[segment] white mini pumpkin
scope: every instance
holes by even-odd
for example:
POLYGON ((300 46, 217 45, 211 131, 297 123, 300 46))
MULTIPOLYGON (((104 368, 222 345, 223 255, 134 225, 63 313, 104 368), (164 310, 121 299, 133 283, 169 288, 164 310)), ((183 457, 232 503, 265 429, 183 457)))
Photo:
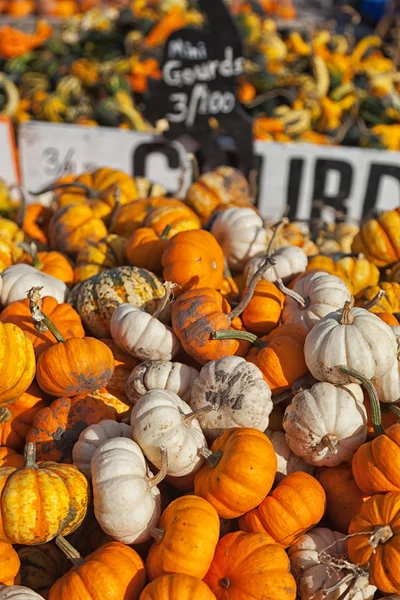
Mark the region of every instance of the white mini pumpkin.
POLYGON ((316 272, 305 276, 294 285, 293 290, 289 290, 280 288, 286 295, 285 303, 282 315, 282 322, 285 324, 289 323, 301 326, 309 332, 321 318, 343 306, 346 301, 350 301, 351 297, 350 291, 342 279, 324 272, 316 272))
POLYGON ((352 384, 345 386, 335 386, 329 383, 317 383, 309 390, 304 390, 296 394, 291 403, 286 409, 283 420, 283 427, 286 433, 286 442, 293 453, 300 457, 306 462, 315 466, 336 466, 351 459, 358 448, 365 442, 367 435, 367 416, 363 401, 363 393, 360 385, 352 384))
POLYGON ((219 409, 197 417, 208 441, 213 441, 227 429, 233 427, 250 427, 263 431, 268 427, 269 415, 273 408, 270 388, 258 367, 242 358, 235 356, 229 356, 218 360, 210 361, 201 369, 199 377, 194 382, 189 403, 193 410, 198 410, 210 404, 219 409))
POLYGON ((377 392, 379 401, 385 403, 396 403, 400 401, 400 336, 396 336, 396 340, 398 347, 397 360, 395 360, 391 369, 385 374, 379 377, 372 378, 372 382, 377 392))
MULTIPOLYGON (((272 257, 276 263, 271 268, 264 272, 261 278, 270 282, 274 282, 280 279, 286 284, 297 275, 305 271, 308 263, 308 257, 302 248, 295 246, 286 246, 278 249, 273 253, 272 257)), ((245 269, 246 285, 265 260, 266 255, 262 254, 251 258, 247 263, 245 269)))
POLYGON ((96 449, 92 457, 91 464, 94 510, 95 516, 103 531, 116 540, 128 544, 144 542, 151 537, 149 531, 153 527, 157 526, 161 511, 160 494, 157 484, 164 478, 166 470, 166 463, 156 476, 152 477, 140 447, 131 439, 121 437, 107 440, 96 449))
POLYGON ((123 303, 116 308, 112 315, 110 325, 111 335, 116 344, 124 351, 142 360, 169 360, 175 356, 179 349, 180 345, 178 340, 171 328, 165 325, 157 318, 151 315, 140 308, 127 303, 123 303))
POLYGON ((43 600, 43 596, 40 595, 31 589, 25 586, 16 585, 8 586, 0 584, 0 600, 43 600))
POLYGON ((272 431, 271 429, 267 429, 265 433, 272 443, 277 459, 277 471, 275 477, 275 482, 278 483, 285 477, 293 472, 302 471, 307 473, 313 475, 315 469, 312 465, 308 464, 300 457, 294 454, 286 443, 285 434, 280 431, 272 431))
POLYGON ((236 271, 242 271, 249 259, 258 254, 266 251, 267 243, 267 235, 264 227, 262 218, 251 208, 245 208, 233 207, 221 212, 216 218, 211 227, 211 232, 221 246, 227 259, 228 264, 230 268, 236 271))
POLYGON ((111 420, 104 420, 99 423, 91 425, 82 431, 77 442, 75 444, 72 451, 73 464, 86 476, 90 477, 91 473, 90 466, 91 459, 96 449, 106 440, 120 437, 124 437, 132 439, 132 428, 127 424, 118 422, 111 420))
POLYGON ((134 403, 143 395, 148 391, 152 389, 163 389, 174 392, 183 400, 187 402, 190 398, 192 385, 199 374, 198 370, 182 363, 163 360, 152 360, 141 363, 134 368, 127 381, 125 391, 129 400, 134 403))
POLYGON ((344 365, 351 369, 356 370, 368 379, 384 375, 392 368, 397 356, 397 345, 395 336, 388 325, 373 313, 361 308, 353 308, 351 303, 347 302, 342 310, 335 311, 321 319, 307 335, 304 350, 306 364, 312 375, 320 381, 325 381, 335 384, 346 384, 357 380, 342 372, 340 367, 344 365))
POLYGON ((296 580, 298 597, 302 600, 339 600, 365 600, 369 600, 373 598, 377 588, 369 584, 368 576, 347 562, 350 568, 346 569, 347 542, 345 534, 325 528, 317 527, 309 531, 290 547, 288 551, 292 573, 296 580), (334 565, 335 558, 342 568, 334 565))
POLYGON ((2 306, 6 306, 15 301, 26 299, 28 290, 34 286, 38 286, 42 287, 41 293, 42 297, 49 296, 55 298, 60 304, 68 300, 69 290, 66 284, 62 281, 37 269, 30 265, 24 264, 17 264, 9 267, 1 273, 0 282, 0 302, 2 306))
POLYGON ((181 477, 197 470, 204 461, 198 450, 208 446, 198 421, 194 416, 190 407, 173 392, 160 389, 155 389, 148 392, 139 398, 132 410, 131 417, 131 425, 133 433, 133 439, 138 443, 148 460, 152 462, 156 467, 160 467, 160 458, 159 447, 164 445, 168 454, 168 467, 167 474, 176 477, 181 477))

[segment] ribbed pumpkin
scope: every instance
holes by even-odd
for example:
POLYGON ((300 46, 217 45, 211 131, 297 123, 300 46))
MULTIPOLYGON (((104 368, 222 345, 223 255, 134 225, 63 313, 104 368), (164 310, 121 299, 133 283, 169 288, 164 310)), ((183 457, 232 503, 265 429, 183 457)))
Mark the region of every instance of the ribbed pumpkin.
POLYGON ((35 375, 36 368, 34 351, 32 343, 20 328, 12 323, 0 324, 0 411, 26 391, 32 382, 35 375))
POLYGON ((242 531, 250 532, 267 533, 280 545, 284 548, 288 547, 298 539, 301 535, 320 521, 325 511, 326 503, 325 491, 315 478, 305 472, 295 472, 283 479, 273 491, 263 500, 259 506, 242 517, 238 523, 242 531))
POLYGON ((187 206, 182 201, 181 206, 175 205, 163 205, 152 209, 147 215, 143 222, 143 227, 152 227, 156 234, 160 236, 165 230, 168 225, 170 229, 170 238, 180 232, 185 231, 200 229, 201 225, 199 217, 187 206))
POLYGON ((18 261, 19 263, 30 264, 42 272, 57 278, 64 282, 69 286, 71 286, 73 282, 73 268, 71 263, 65 255, 56 251, 48 251, 36 252, 36 248, 32 249, 33 244, 31 244, 31 248, 29 252, 23 255, 18 261))
POLYGON ((70 600, 77 598, 92 600, 107 598, 118 600, 137 600, 146 582, 146 571, 142 560, 137 552, 128 546, 118 542, 109 542, 85 558, 83 558, 70 546, 66 540, 58 538, 57 543, 72 561, 75 566, 54 584, 50 590, 49 600, 70 600))
POLYGON ((218 600, 236 600, 247 598, 254 600, 296 600, 296 585, 294 577, 290 572, 290 565, 288 557, 283 549, 275 543, 273 539, 266 534, 256 533, 245 533, 241 531, 235 531, 226 535, 220 539, 210 568, 204 580, 215 594, 218 600))
POLYGON ((167 198, 163 196, 152 197, 141 199, 123 206, 121 206, 117 212, 113 229, 115 233, 124 237, 128 237, 131 233, 143 225, 143 223, 147 215, 154 209, 162 206, 175 207, 179 208, 182 203, 176 199, 167 198))
MULTIPOLYGON (((0 446, 0 467, 20 467, 24 465, 24 460, 22 456, 18 454, 12 449, 5 446, 0 446)), ((0 575, 1 577, 1 572, 0 575)))
POLYGON ((228 166, 221 166, 214 170, 204 174, 191 185, 186 193, 185 203, 194 210, 196 214, 200 217, 202 223, 206 223, 209 219, 217 207, 221 204, 230 203, 236 206, 246 206, 249 202, 249 186, 243 174, 238 170, 228 166))
POLYGON ((203 579, 211 564, 220 533, 220 521, 216 510, 210 503, 200 497, 192 495, 186 495, 173 501, 162 514, 157 529, 153 529, 152 535, 156 539, 149 551, 146 562, 148 575, 151 580, 169 573, 182 573, 203 579))
POLYGON ((117 187, 120 194, 120 204, 124 205, 137 199, 138 191, 135 180, 122 171, 110 168, 99 168, 94 171, 81 174, 70 186, 58 191, 55 202, 57 208, 76 204, 89 206, 93 211, 95 218, 106 219, 110 215, 115 206, 115 191, 117 187), (73 183, 82 184, 90 189, 86 191, 78 186, 74 188, 73 183))
POLYGON ((79 251, 89 243, 95 243, 107 235, 107 230, 102 220, 94 215, 93 210, 87 205, 83 204, 81 205, 71 205, 65 206, 57 210, 53 215, 49 223, 48 235, 50 247, 55 250, 59 250, 75 258, 79 251))
POLYGON ((229 314, 231 312, 229 304, 217 290, 209 288, 200 288, 188 291, 179 296, 172 306, 172 323, 174 332, 180 341, 183 349, 199 363, 203 365, 210 360, 216 360, 226 356, 231 356, 235 355, 244 356, 248 349, 248 342, 233 339, 215 340, 210 337, 216 331, 230 329, 237 330, 242 328, 241 320, 237 317, 230 321, 229 314))
POLYGON ((125 257, 126 239, 114 234, 109 234, 97 242, 90 242, 82 248, 78 254, 74 270, 74 282, 78 283, 87 279, 103 271, 124 265, 125 261, 125 257))
POLYGON ((195 493, 209 501, 216 509, 221 518, 233 519, 258 506, 268 493, 273 485, 277 466, 277 460, 272 444, 265 434, 255 429, 249 428, 231 428, 214 441, 209 451, 205 450, 206 462, 195 475, 195 493))
MULTIPOLYGON (((31 311, 29 307, 29 298, 11 303, 0 313, 0 321, 3 323, 12 323, 18 326, 32 342, 36 358, 38 358, 45 350, 54 345, 55 340, 54 336, 48 328, 32 320, 31 311)), ((68 339, 72 337, 79 338, 83 338, 85 334, 80 317, 76 311, 67 303, 59 303, 52 297, 46 295, 43 299, 42 308, 43 312, 47 315, 56 326, 64 338, 68 339)))
POLYGON ((152 272, 158 275, 162 274, 162 256, 168 242, 168 236, 163 233, 159 236, 152 227, 141 227, 133 232, 127 240, 126 253, 129 263, 134 266, 147 269, 152 272))
POLYGON ((35 442, 38 460, 72 463, 72 449, 81 432, 88 426, 107 419, 116 420, 115 410, 99 400, 87 396, 83 398, 79 397, 73 398, 59 398, 46 407, 37 412, 33 420, 32 427, 26 437, 26 442, 35 442))
POLYGON ((224 276, 224 258, 222 249, 211 233, 202 230, 180 232, 168 241, 162 257, 163 273, 164 279, 178 284, 181 291, 205 287, 221 289, 224 276))
POLYGON ((362 224, 359 232, 354 239, 351 248, 353 252, 362 253, 374 264, 379 267, 384 267, 399 260, 400 258, 400 208, 385 212, 375 219, 369 219, 362 224))
POLYGON ((351 465, 345 464, 334 467, 327 467, 317 470, 315 476, 325 491, 327 503, 326 514, 335 529, 342 532, 347 532, 352 518, 359 512, 366 497, 366 495, 358 488, 352 473, 351 465))
POLYGON ((69 300, 81 317, 85 328, 93 335, 99 338, 110 337, 110 322, 112 314, 118 305, 126 302, 143 309, 151 314, 156 310, 159 300, 165 295, 165 290, 160 280, 152 273, 144 269, 128 266, 123 266, 104 271, 78 284, 72 291, 69 300))
POLYGON ((385 495, 375 495, 365 501, 359 513, 353 519, 349 528, 349 535, 355 535, 348 540, 348 553, 351 561, 362 566, 369 565, 370 580, 373 585, 377 586, 380 591, 388 593, 400 593, 400 573, 398 561, 400 538, 400 492, 392 492, 385 495))
POLYGON ((46 463, 36 464, 35 457, 35 444, 27 444, 25 448, 25 466, 18 468, 0 467, 0 541, 19 544, 34 545, 46 542, 61 534, 68 535, 78 528, 86 513, 89 493, 88 484, 85 477, 72 465, 63 465, 55 463, 46 463))
POLYGON ((365 288, 369 286, 375 286, 378 282, 380 277, 380 273, 377 267, 363 256, 353 257, 343 257, 336 261, 332 257, 320 255, 310 259, 308 265, 307 270, 325 271, 331 274, 339 277, 344 280, 353 295, 358 293, 365 288))
POLYGON ((11 544, 0 542, 0 583, 10 586, 14 584, 17 585, 21 583, 21 578, 19 574, 20 566, 20 561, 17 553, 11 544))
POLYGON ((306 374, 308 370, 304 358, 304 345, 307 332, 300 326, 288 324, 289 325, 283 325, 272 331, 268 336, 261 338, 260 343, 256 347, 252 348, 246 358, 250 362, 254 363, 262 372, 265 380, 270 385, 273 395, 278 394, 290 388, 296 380, 306 374))
POLYGON ((21 578, 21 584, 37 592, 47 600, 51 586, 70 569, 70 562, 53 541, 45 544, 41 544, 34 546, 18 546, 17 551, 21 564, 20 574, 21 578))
POLYGON ((15 259, 15 246, 13 242, 5 238, 1 237, 0 233, 0 271, 2 271, 13 264, 15 259))
POLYGON ((216 600, 216 597, 205 583, 199 579, 195 577, 183 574, 172 574, 159 577, 147 585, 140 596, 139 600, 216 600))
MULTIPOLYGON (((241 318, 246 329, 247 330, 257 335, 267 335, 278 326, 285 300, 285 296, 274 284, 264 280, 258 280, 254 293, 249 303, 243 312, 241 318)), ((244 296, 247 289, 247 287, 243 294, 244 296)))
POLYGON ((39 203, 27 204, 22 229, 29 241, 38 242, 44 246, 48 245, 47 234, 48 224, 53 212, 50 208, 46 207, 39 203))
POLYGON ((46 403, 43 399, 43 393, 34 381, 28 389, 4 410, 0 418, 0 446, 7 446, 18 452, 22 452, 25 442, 26 436, 31 427, 35 415, 40 409, 45 407, 46 403))
POLYGON ((385 292, 385 295, 381 298, 370 308, 371 312, 378 313, 384 312, 389 313, 396 313, 400 312, 400 283, 392 283, 384 282, 377 285, 368 287, 362 290, 356 297, 355 302, 356 306, 364 307, 368 303, 382 290, 385 292))

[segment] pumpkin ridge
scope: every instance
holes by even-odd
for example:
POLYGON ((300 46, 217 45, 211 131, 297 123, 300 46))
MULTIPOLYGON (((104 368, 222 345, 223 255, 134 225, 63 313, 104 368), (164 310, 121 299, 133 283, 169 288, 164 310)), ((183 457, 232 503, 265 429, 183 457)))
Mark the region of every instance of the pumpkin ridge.
POLYGON ((397 491, 399 489, 400 467, 397 474, 393 477, 389 477, 393 475, 392 470, 395 463, 391 462, 391 468, 387 469, 383 461, 387 455, 387 447, 389 447, 391 452, 395 452, 399 450, 398 446, 386 433, 379 437, 385 437, 381 444, 378 442, 382 441, 378 438, 369 443, 374 466, 379 470, 380 477, 389 483, 391 487, 395 487, 397 491))

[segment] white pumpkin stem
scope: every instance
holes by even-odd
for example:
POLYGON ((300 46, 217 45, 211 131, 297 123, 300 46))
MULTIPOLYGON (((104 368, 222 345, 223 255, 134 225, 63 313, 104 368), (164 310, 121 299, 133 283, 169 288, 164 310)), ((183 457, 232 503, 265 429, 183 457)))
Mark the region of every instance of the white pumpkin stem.
POLYGON ((339 318, 339 323, 342 325, 351 325, 354 321, 354 317, 351 312, 351 311, 354 306, 354 298, 352 297, 350 301, 346 301, 343 307, 340 319, 339 318))
POLYGON ((392 528, 388 525, 384 525, 378 526, 373 530, 369 539, 369 543, 372 548, 375 551, 379 544, 385 544, 388 540, 392 538, 394 534, 392 528))
POLYGON ((149 530, 148 532, 153 538, 156 542, 157 543, 161 543, 163 540, 165 534, 165 530, 163 529, 152 526, 149 530))
POLYGON ((167 451, 165 447, 161 446, 160 448, 161 460, 161 466, 159 472, 153 477, 151 478, 145 477, 149 487, 152 488, 158 485, 164 479, 167 474, 168 464, 167 451))
POLYGON ((6 422, 10 420, 12 415, 11 414, 10 410, 6 407, 2 408, 0 408, 0 423, 6 422))
POLYGON ((385 431, 382 422, 381 410, 378 395, 374 386, 370 380, 366 378, 363 374, 345 365, 338 367, 342 372, 360 381, 367 392, 369 397, 371 406, 372 422, 375 435, 377 436, 385 434, 385 431))
POLYGON ((215 407, 212 405, 207 405, 203 407, 195 410, 190 413, 187 414, 182 416, 182 421, 185 426, 189 428, 190 428, 192 421, 200 416, 202 416, 210 412, 215 410, 215 407))
POLYGON ((332 434, 328 434, 324 436, 323 436, 321 440, 321 444, 325 447, 333 454, 337 454, 338 452, 337 446, 338 444, 338 439, 336 435, 332 434))
POLYGON ((43 286, 34 286, 26 293, 29 300, 29 306, 36 330, 43 332, 50 330, 57 342, 65 342, 66 340, 59 330, 49 318, 41 309, 42 305, 42 300, 40 292, 43 288, 43 286))
POLYGON ((309 301, 308 301, 302 296, 297 292, 286 287, 283 282, 280 278, 276 280, 275 284, 282 293, 291 298, 297 302, 301 308, 305 308, 309 305, 309 301))
POLYGON ((263 263, 253 275, 250 281, 245 294, 241 301, 227 316, 230 323, 244 311, 250 302, 254 294, 256 286, 262 275, 276 263, 275 259, 271 255, 272 248, 278 234, 284 225, 288 222, 288 218, 284 218, 275 225, 273 235, 269 243, 265 259, 263 263))
POLYGON ((255 345, 256 347, 261 349, 266 347, 268 344, 256 336, 256 335, 246 331, 236 330, 221 330, 210 333, 213 340, 236 339, 247 341, 255 345))
POLYGON ((34 468, 36 465, 36 447, 35 443, 31 442, 27 442, 24 448, 24 467, 27 468, 34 468))
POLYGON ((55 539, 56 544, 62 551, 68 559, 72 562, 75 567, 79 567, 84 563, 84 559, 76 549, 63 537, 59 535, 55 539))
POLYGON ((25 242, 22 242, 17 245, 22 248, 26 254, 28 254, 32 259, 33 266, 39 270, 41 270, 44 266, 42 262, 38 259, 37 250, 37 246, 34 241, 29 244, 25 242))
POLYGON ((164 285, 165 292, 152 316, 154 318, 158 318, 163 312, 170 301, 172 295, 173 289, 178 286, 172 282, 166 281, 164 285))
POLYGON ((215 468, 221 460, 223 453, 222 451, 218 451, 214 452, 205 447, 203 447, 198 450, 199 454, 205 458, 208 464, 211 468, 215 468))
POLYGON ((373 298, 362 306, 365 310, 369 310, 375 306, 379 304, 380 300, 384 297, 386 293, 385 291, 381 289, 375 296, 374 298, 373 298))

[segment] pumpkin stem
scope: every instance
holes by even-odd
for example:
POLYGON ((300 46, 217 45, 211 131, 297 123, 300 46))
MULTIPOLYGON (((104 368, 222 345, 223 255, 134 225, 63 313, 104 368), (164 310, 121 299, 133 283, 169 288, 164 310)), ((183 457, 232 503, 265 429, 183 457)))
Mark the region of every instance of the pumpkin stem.
MULTIPOLYGON (((396 416, 400 418, 400 407, 394 404, 391 404, 391 403, 387 405, 388 407, 388 411, 393 412, 396 416)), ((0 423, 1 421, 1 416, 0 417, 0 423)), ((1 412, 0 414, 1 415, 1 412)))
POLYGON ((159 239, 168 239, 168 236, 170 232, 172 227, 171 224, 167 224, 162 233, 161 234, 159 239))
POLYGON ((372 418, 373 427, 375 435, 377 436, 385 434, 385 431, 382 424, 382 421, 380 405, 377 393, 375 388, 370 380, 366 378, 363 374, 355 370, 351 369, 345 365, 339 367, 342 372, 360 381, 363 386, 366 390, 370 399, 372 418))
POLYGON ((111 214, 108 226, 108 233, 112 233, 114 229, 116 224, 119 211, 121 204, 121 194, 120 189, 118 185, 115 185, 114 192, 114 206, 111 214))
POLYGON ((380 300, 385 296, 386 292, 383 290, 379 290, 379 292, 369 301, 362 306, 363 309, 369 310, 375 306, 379 304, 380 300))
POLYGON ((183 424, 187 427, 190 428, 192 421, 198 417, 208 413, 216 409, 213 405, 207 405, 203 407, 195 410, 194 411, 183 416, 182 419, 183 424))
POLYGON ((78 182, 72 182, 68 183, 63 183, 59 184, 55 183, 40 190, 35 192, 30 191, 29 193, 33 196, 36 196, 61 189, 76 188, 80 190, 84 191, 88 199, 95 199, 100 196, 100 192, 82 183, 78 182))
POLYGON ((214 452, 205 447, 203 447, 198 450, 199 454, 205 458, 208 464, 211 468, 215 468, 221 460, 223 453, 221 450, 214 452))
POLYGON ((302 296, 298 293, 286 287, 283 282, 281 278, 277 279, 275 283, 279 290, 287 296, 292 298, 294 300, 299 304, 302 309, 306 308, 309 304, 309 300, 307 300, 302 296))
POLYGON ((26 242, 22 242, 17 245, 22 248, 32 259, 33 266, 39 270, 41 270, 44 266, 42 262, 38 259, 37 250, 37 246, 33 241, 29 244, 25 243, 26 242))
POLYGON ((152 317, 157 319, 164 311, 170 301, 172 294, 173 290, 178 285, 168 281, 164 283, 165 293, 161 299, 159 304, 153 314, 152 317))
POLYGON ((321 440, 321 444, 325 447, 333 454, 337 454, 338 452, 337 446, 338 442, 337 436, 333 434, 328 434, 324 436, 323 436, 321 440))
POLYGON ((0 408, 0 423, 6 422, 10 420, 12 415, 11 414, 10 410, 6 407, 2 408, 0 408))
POLYGON ((346 301, 342 310, 341 316, 338 322, 342 325, 350 325, 354 322, 354 318, 351 312, 351 310, 354 306, 354 298, 352 297, 350 301, 346 301))
POLYGON ((148 531, 151 536, 156 542, 157 543, 161 543, 163 540, 165 534, 165 530, 163 529, 152 526, 148 531))
POLYGON ((31 442, 27 442, 24 448, 24 464, 25 468, 34 468, 36 465, 36 447, 35 443, 31 442))
POLYGON ((385 544, 388 540, 392 538, 394 534, 392 528, 388 525, 383 525, 375 527, 371 535, 369 541, 369 543, 375 551, 379 544, 385 544))
POLYGON ((151 478, 146 477, 146 480, 150 488, 152 488, 159 484, 165 477, 167 473, 168 465, 167 451, 165 447, 161 446, 160 448, 161 460, 161 466, 159 471, 156 476, 154 476, 151 478))
POLYGON ((229 578, 225 577, 223 578, 221 578, 218 583, 220 584, 218 585, 224 589, 229 589, 230 585, 231 587, 231 582, 229 578))
MULTIPOLYGON (((355 579, 355 574, 353 573, 349 573, 344 577, 339 579, 336 584, 332 585, 331 587, 325 588, 324 588, 323 592, 325 597, 327 596, 341 587, 345 584, 355 579)), ((345 596, 347 596, 348 589, 347 588, 345 596)))
POLYGON ((61 333, 48 316, 43 313, 41 309, 42 305, 42 300, 40 292, 43 288, 42 286, 34 286, 26 293, 29 300, 29 306, 32 318, 35 324, 35 328, 39 331, 46 332, 44 331, 50 330, 57 342, 65 342, 65 339, 61 333))
POLYGON ((268 344, 254 334, 246 331, 230 330, 223 330, 219 331, 215 331, 211 333, 211 339, 216 340, 235 339, 248 341, 253 344, 260 349, 265 348, 268 344))
POLYGON ((74 547, 63 537, 60 535, 55 538, 56 544, 62 551, 68 559, 72 562, 75 567, 79 567, 84 563, 84 559, 74 547))

